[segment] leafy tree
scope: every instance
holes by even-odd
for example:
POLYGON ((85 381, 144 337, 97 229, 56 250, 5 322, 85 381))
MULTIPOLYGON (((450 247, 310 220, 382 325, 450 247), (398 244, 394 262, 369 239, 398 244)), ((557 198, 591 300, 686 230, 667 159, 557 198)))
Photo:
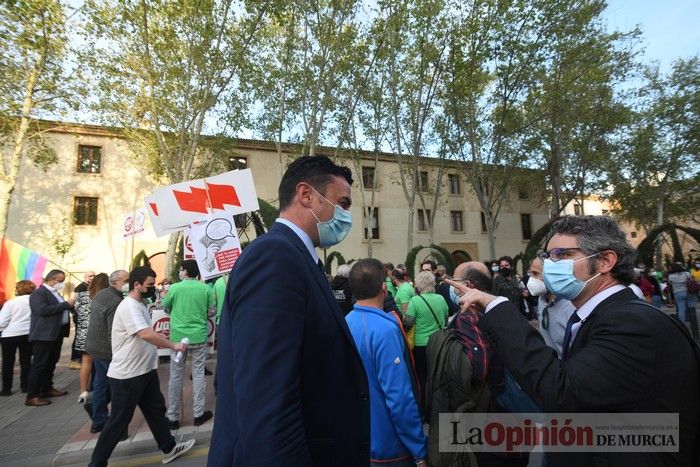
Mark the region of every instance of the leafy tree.
MULTIPOLYGON (((274 2, 252 2, 228 0, 204 0, 196 2, 161 2, 154 0, 88 0, 85 8, 90 26, 85 60, 93 65, 99 99, 97 107, 106 120, 124 128, 124 133, 140 163, 153 174, 162 176, 165 182, 174 183, 190 179, 196 164, 210 156, 202 147, 202 136, 207 119, 227 97, 228 122, 239 121, 229 116, 246 106, 234 98, 240 76, 251 58, 249 54, 268 12, 276 10, 274 2)), ((179 234, 171 234, 166 261, 166 276, 170 273, 179 234)))
POLYGON ((691 219, 697 212, 700 177, 700 59, 694 57, 686 60, 681 59, 675 62, 671 72, 666 76, 662 75, 657 68, 647 68, 645 75, 646 79, 638 94, 638 104, 628 130, 628 137, 622 141, 613 161, 608 168, 608 180, 612 190, 610 197, 617 204, 617 213, 624 219, 642 226, 648 234, 653 228, 670 222, 691 219))
POLYGON ((0 149, 2 156, 0 167, 0 235, 4 237, 7 227, 9 208, 18 178, 25 158, 30 158, 32 162, 46 170, 48 166, 57 162, 57 154, 44 138, 44 134, 48 129, 37 121, 38 117, 49 115, 60 115, 68 109, 77 110, 80 96, 80 67, 70 61, 71 54, 68 41, 66 9, 60 0, 15 0, 3 2, 0 11, 0 149))

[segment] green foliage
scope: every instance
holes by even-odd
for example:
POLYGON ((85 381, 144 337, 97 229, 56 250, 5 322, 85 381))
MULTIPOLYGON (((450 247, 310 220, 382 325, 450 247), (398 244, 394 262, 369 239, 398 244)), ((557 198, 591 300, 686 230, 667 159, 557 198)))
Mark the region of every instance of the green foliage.
POLYGON ((258 198, 259 208, 258 213, 263 224, 266 229, 270 228, 279 216, 279 209, 266 201, 262 199, 258 198))
MULTIPOLYGON (((140 250, 132 259, 131 266, 131 270, 137 267, 143 266, 150 267, 150 264, 148 256, 144 250, 140 250)), ((179 272, 179 267, 178 270, 179 272)))
POLYGON ((325 262, 324 267, 326 274, 331 274, 333 260, 337 260, 337 266, 343 265, 347 263, 341 253, 337 251, 334 251, 327 255, 325 262))
POLYGON ((434 259, 437 264, 445 264, 447 271, 447 273, 451 275, 456 267, 454 259, 449 251, 438 245, 433 244, 426 247, 420 245, 413 248, 408 252, 404 263, 407 267, 409 276, 413 278, 418 254, 424 249, 429 250, 429 253, 434 259))
MULTIPOLYGON (((681 226, 673 223, 669 223, 658 226, 651 230, 647 236, 639 244, 637 248, 637 261, 643 263, 648 266, 653 266, 655 250, 658 239, 663 235, 668 233, 671 238, 673 253, 673 262, 685 262, 682 248, 678 239, 677 229, 685 232, 693 238, 697 244, 700 244, 700 230, 686 226, 681 226)), ((667 257, 666 263, 671 262, 671 258, 667 257)))

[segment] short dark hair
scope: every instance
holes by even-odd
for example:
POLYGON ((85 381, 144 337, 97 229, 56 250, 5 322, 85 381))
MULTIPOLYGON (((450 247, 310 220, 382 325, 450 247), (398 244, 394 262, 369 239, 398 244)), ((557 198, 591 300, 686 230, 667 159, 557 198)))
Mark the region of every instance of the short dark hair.
POLYGON ((281 211, 288 207, 293 199, 296 191, 296 186, 302 182, 306 182, 323 195, 326 187, 332 180, 333 176, 342 177, 352 186, 353 181, 351 172, 349 168, 345 166, 335 164, 331 159, 325 156, 303 156, 293 161, 288 167, 281 180, 278 191, 279 199, 279 206, 281 211))
POLYGON ((191 278, 195 278, 199 277, 200 273, 198 265, 196 260, 191 259, 185 260, 181 263, 181 267, 186 273, 187 277, 191 278))
POLYGON ((432 271, 436 270, 437 266, 437 264, 435 261, 431 260, 425 260, 421 265, 421 270, 423 266, 423 265, 428 264, 430 265, 432 271))
POLYGON ((403 270, 396 268, 398 269, 393 269, 391 273, 392 277, 393 277, 398 280, 404 281, 406 280, 406 276, 403 270))
POLYGON ((488 293, 492 292, 493 286, 493 280, 491 276, 475 268, 468 268, 461 279, 463 281, 469 281, 474 288, 481 291, 488 293))
MULTIPOLYGON (((636 251, 628 242, 625 233, 611 217, 602 215, 596 216, 588 215, 586 216, 566 216, 553 223, 545 243, 546 246, 554 235, 570 235, 576 237, 578 245, 587 257, 608 250, 614 251, 617 255, 617 262, 611 271, 611 276, 624 285, 629 285, 634 279, 634 270, 636 251)), ((588 262, 592 274, 594 267, 595 257, 590 257, 588 262)))
POLYGON ((382 291, 385 275, 384 265, 379 260, 371 258, 366 258, 355 263, 350 271, 349 278, 349 285, 352 292, 357 300, 371 299, 378 296, 382 291))
POLYGON ((500 263, 503 261, 507 261, 512 268, 514 261, 512 257, 508 256, 501 256, 498 261, 500 267, 500 263))
POLYGON ((684 271, 684 267, 682 263, 678 262, 675 262, 671 264, 669 269, 671 274, 672 273, 679 273, 684 271))
POLYGON ((65 275, 64 271, 58 269, 54 269, 49 271, 44 280, 47 281, 51 280, 55 278, 60 275, 66 276, 65 275))
POLYGON ((157 275, 154 270, 147 266, 140 266, 133 269, 129 274, 129 291, 133 290, 136 282, 138 282, 142 284, 146 281, 147 277, 152 277, 155 279, 157 275))

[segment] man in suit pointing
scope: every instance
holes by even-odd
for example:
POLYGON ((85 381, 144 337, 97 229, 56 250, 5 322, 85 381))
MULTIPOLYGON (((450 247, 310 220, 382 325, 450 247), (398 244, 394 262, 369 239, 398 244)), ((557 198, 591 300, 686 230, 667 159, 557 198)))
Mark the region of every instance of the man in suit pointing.
POLYGON ((315 247, 330 247, 342 241, 351 228, 351 171, 346 167, 337 165, 324 156, 298 158, 288 166, 279 187, 280 216, 267 233, 254 241, 246 248, 231 272, 219 327, 219 341, 216 383, 218 392, 216 414, 208 462, 210 466, 262 467, 295 466, 356 466, 369 464, 370 434, 368 383, 363 365, 343 315, 336 302, 321 266, 315 247))
POLYGON ((549 465, 567 467, 595 465, 620 466, 697 465, 698 428, 700 404, 699 367, 697 347, 679 323, 637 298, 627 286, 632 279, 636 251, 627 243, 625 234, 612 219, 606 216, 569 216, 553 223, 542 259, 544 280, 548 290, 558 297, 570 300, 577 309, 567 323, 561 359, 546 345, 538 331, 529 325, 508 301, 453 282, 454 286, 465 292, 461 299, 464 310, 484 310, 485 314, 478 324, 494 342, 499 356, 518 382, 546 412, 649 413, 679 413, 679 452, 548 452, 549 465))

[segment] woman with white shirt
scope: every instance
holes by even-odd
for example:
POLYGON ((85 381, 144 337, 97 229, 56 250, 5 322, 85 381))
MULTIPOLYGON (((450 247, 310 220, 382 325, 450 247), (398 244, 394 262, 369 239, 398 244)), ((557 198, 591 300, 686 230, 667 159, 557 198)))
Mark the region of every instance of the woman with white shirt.
POLYGON ((27 392, 28 375, 31 362, 31 344, 27 341, 30 328, 31 314, 29 302, 29 296, 36 286, 32 281, 24 280, 18 282, 15 287, 16 297, 5 302, 0 312, 0 345, 2 349, 2 390, 0 396, 11 396, 11 392, 16 352, 19 348, 20 362, 20 386, 23 393, 27 392))

